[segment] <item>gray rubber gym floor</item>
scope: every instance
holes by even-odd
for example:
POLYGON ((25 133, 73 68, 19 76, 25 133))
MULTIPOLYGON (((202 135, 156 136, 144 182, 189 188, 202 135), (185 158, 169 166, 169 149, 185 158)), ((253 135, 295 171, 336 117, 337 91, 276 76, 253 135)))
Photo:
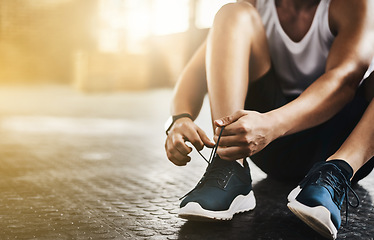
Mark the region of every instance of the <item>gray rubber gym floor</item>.
MULTIPOLYGON (((177 167, 168 162, 163 149, 164 139, 163 124, 168 116, 171 90, 157 90, 137 93, 83 94, 63 86, 40 86, 36 87, 0 87, 0 239, 278 239, 322 239, 290 213, 286 206, 286 196, 295 184, 278 182, 270 179, 252 164, 252 174, 254 181, 254 190, 257 200, 257 207, 251 212, 238 215, 230 222, 216 223, 189 222, 177 217, 179 198, 194 186, 205 170, 206 163, 194 152, 192 161, 187 167, 177 167)), ((349 210, 349 222, 340 229, 337 239, 374 239, 374 212, 373 208, 374 186, 374 173, 354 187, 361 199, 359 208, 349 210)), ((204 105, 204 113, 197 121, 210 135, 208 111, 204 105)))

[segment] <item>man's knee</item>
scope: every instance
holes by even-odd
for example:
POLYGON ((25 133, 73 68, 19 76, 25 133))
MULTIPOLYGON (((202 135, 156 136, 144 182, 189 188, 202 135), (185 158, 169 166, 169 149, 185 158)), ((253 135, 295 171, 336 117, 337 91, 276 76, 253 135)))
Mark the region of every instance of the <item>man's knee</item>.
POLYGON ((243 26, 249 29, 253 26, 257 25, 262 26, 261 19, 255 7, 248 3, 244 2, 240 2, 236 3, 230 3, 223 6, 217 13, 214 20, 214 25, 218 25, 227 24, 233 27, 243 26))

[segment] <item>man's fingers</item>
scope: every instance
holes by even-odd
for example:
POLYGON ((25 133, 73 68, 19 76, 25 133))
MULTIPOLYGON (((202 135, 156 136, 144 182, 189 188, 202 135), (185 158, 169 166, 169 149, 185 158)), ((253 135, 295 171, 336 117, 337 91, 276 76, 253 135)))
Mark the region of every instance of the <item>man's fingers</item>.
MULTIPOLYGON (((240 135, 230 135, 228 136, 221 136, 219 144, 219 146, 225 147, 238 146, 245 146, 249 144, 250 143, 250 139, 248 139, 244 136, 240 135)), ((218 140, 218 136, 216 136, 214 138, 216 142, 218 140)))
POLYGON ((220 147, 217 149, 217 153, 220 157, 220 158, 224 160, 233 161, 239 159, 241 159, 248 156, 247 150, 246 148, 235 146, 237 147, 230 147, 224 148, 226 147, 220 147))
POLYGON ((236 121, 241 117, 245 115, 247 113, 243 110, 240 110, 231 115, 215 120, 215 125, 219 127, 223 127, 231 124, 236 121))
POLYGON ((190 157, 179 152, 176 148, 172 147, 170 147, 171 141, 167 141, 165 145, 166 152, 168 159, 176 165, 179 166, 183 166, 187 164, 191 159, 190 157))
POLYGON ((180 122, 173 127, 175 128, 172 128, 165 142, 165 147, 168 159, 176 165, 181 166, 186 165, 191 159, 188 155, 192 150, 192 146, 187 144, 188 142, 192 144, 196 149, 196 150, 201 151, 205 146, 210 147, 214 147, 215 144, 208 137, 205 132, 193 123, 187 122, 180 122))
MULTIPOLYGON (((222 133, 222 136, 229 136, 238 135, 246 132, 246 130, 245 126, 242 125, 240 121, 236 121, 231 124, 225 127, 225 128, 222 133)), ((221 127, 217 127, 215 130, 215 138, 214 140, 216 141, 220 133, 222 128, 221 127)))
POLYGON ((192 131, 194 132, 190 132, 186 133, 186 137, 189 142, 199 151, 201 151, 203 149, 204 145, 204 143, 200 137, 199 133, 196 131, 192 131))
POLYGON ((169 159, 172 163, 178 166, 185 166, 189 161, 190 163, 191 158, 188 156, 185 157, 181 159, 173 156, 172 155, 169 159))
POLYGON ((181 137, 173 137, 172 140, 172 145, 183 155, 188 155, 192 150, 193 149, 188 146, 187 146, 183 138, 181 137))
POLYGON ((198 129, 198 133, 204 145, 210 148, 214 147, 215 143, 212 142, 208 137, 204 131, 200 129, 198 129))

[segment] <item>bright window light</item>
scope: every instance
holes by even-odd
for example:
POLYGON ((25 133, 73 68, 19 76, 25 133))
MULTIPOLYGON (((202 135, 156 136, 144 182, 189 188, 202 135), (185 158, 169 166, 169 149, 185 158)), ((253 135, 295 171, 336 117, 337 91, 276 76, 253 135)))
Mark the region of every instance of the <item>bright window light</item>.
POLYGON ((220 1, 214 0, 200 0, 197 2, 196 17, 196 21, 195 23, 197 28, 210 28, 212 25, 214 18, 215 15, 222 6, 228 3, 235 2, 237 1, 229 0, 218 0, 220 1))
POLYGON ((132 0, 130 1, 125 1, 125 12, 122 17, 125 19, 126 25, 125 24, 126 35, 132 37, 136 39, 140 39, 149 36, 151 29, 150 30, 151 24, 151 10, 150 6, 149 1, 143 0, 132 0))
POLYGON ((121 37, 121 30, 123 31, 125 24, 124 12, 125 8, 124 7, 123 0, 100 0, 98 6, 99 12, 100 22, 97 33, 98 33, 98 46, 101 51, 106 52, 118 52, 121 48, 120 35, 121 37))
MULTIPOLYGON (((127 50, 131 52, 140 52, 145 51, 145 43, 148 37, 152 35, 164 35, 187 31, 189 27, 191 0, 99 0, 99 12, 100 20, 98 41, 100 50, 106 52, 116 52, 122 50, 124 45, 127 50)), ((232 2, 236 2, 233 0, 198 0, 196 7, 196 27, 201 28, 207 28, 211 27, 215 14, 223 5, 232 2)))
POLYGON ((152 16, 152 33, 156 35, 162 35, 175 33, 179 32, 183 32, 188 30, 189 24, 189 0, 153 0, 152 9, 151 8, 152 16))

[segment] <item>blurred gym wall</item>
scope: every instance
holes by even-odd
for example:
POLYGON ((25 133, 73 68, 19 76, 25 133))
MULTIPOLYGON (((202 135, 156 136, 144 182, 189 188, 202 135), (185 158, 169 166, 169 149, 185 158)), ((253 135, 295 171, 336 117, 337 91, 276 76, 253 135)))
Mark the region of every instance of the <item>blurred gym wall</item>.
POLYGON ((178 75, 189 58, 206 36, 215 14, 222 5, 234 1, 212 0, 0 0, 0 84, 38 84, 42 83, 61 84, 68 84, 78 89, 85 91, 139 90, 158 87, 169 87, 174 85, 178 75))

